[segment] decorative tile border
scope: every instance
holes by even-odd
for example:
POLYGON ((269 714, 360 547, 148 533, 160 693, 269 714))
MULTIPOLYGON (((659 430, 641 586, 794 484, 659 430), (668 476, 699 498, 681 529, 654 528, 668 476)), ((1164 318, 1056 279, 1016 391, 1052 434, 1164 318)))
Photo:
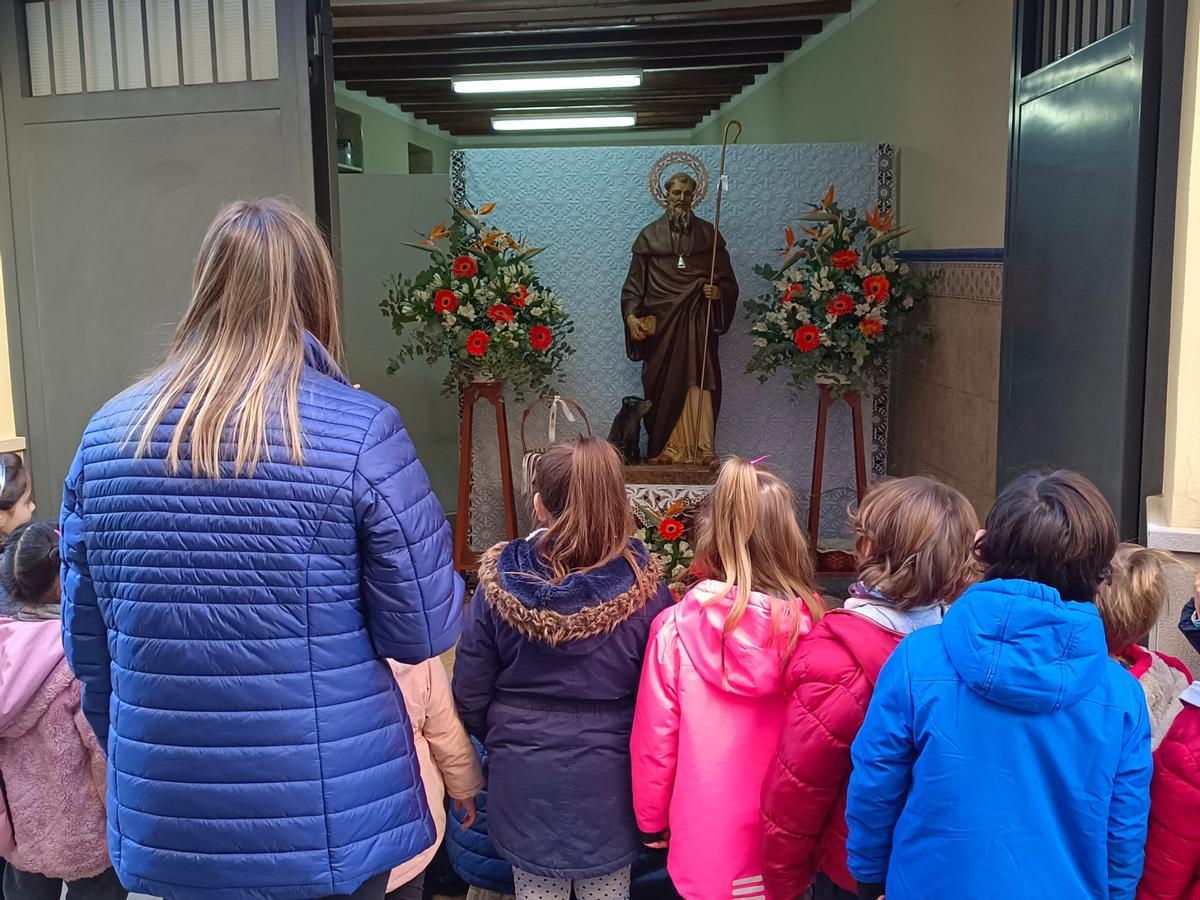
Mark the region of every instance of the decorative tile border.
POLYGON ((999 249, 945 249, 924 251, 906 251, 901 255, 918 271, 925 272, 941 270, 942 278, 933 289, 932 297, 992 303, 1001 303, 1003 296, 1003 251, 999 249))

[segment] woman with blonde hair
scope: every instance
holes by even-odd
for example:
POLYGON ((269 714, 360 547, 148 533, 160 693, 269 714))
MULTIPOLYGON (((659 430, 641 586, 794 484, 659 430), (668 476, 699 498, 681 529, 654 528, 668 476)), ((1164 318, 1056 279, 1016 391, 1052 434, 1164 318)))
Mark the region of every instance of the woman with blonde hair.
POLYGON ((487 833, 497 850, 513 864, 517 900, 586 900, 620 900, 629 896, 632 865, 641 850, 631 802, 629 743, 641 666, 653 618, 673 601, 656 560, 633 535, 635 528, 625 491, 621 461, 614 446, 591 437, 551 446, 537 462, 532 481, 533 503, 541 529, 529 537, 496 546, 481 560, 479 589, 471 602, 456 658, 453 687, 463 724, 485 745, 488 759, 487 833))
POLYGON ((108 756, 107 814, 110 857, 124 886, 161 897, 250 896, 262 898, 383 897, 389 870, 423 851, 435 839, 402 697, 384 657, 416 664, 452 647, 459 631, 462 584, 451 565, 449 528, 395 408, 350 386, 336 362, 341 347, 335 272, 322 238, 306 216, 280 200, 231 203, 220 211, 203 240, 194 273, 192 298, 161 368, 106 404, 89 422, 65 485, 62 515, 63 633, 67 658, 83 685, 83 710, 108 756))
POLYGON ((798 642, 822 616, 823 608, 816 588, 811 552, 797 520, 793 493, 780 478, 738 457, 724 462, 698 528, 696 569, 705 576, 678 604, 658 617, 643 670, 632 739, 634 803, 638 824, 648 845, 669 847, 668 870, 680 894, 690 900, 763 897, 759 815, 759 791, 784 721, 783 669, 798 642))

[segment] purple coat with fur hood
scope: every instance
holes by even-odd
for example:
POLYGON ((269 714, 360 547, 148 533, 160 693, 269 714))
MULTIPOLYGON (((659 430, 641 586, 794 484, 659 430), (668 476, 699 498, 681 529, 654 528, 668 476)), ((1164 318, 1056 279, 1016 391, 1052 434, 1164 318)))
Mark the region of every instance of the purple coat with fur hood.
POLYGON ((591 572, 572 574, 558 584, 547 583, 549 572, 528 538, 493 547, 480 563, 480 585, 470 605, 455 662, 454 693, 460 714, 469 731, 484 742, 489 756, 488 827, 491 840, 502 855, 522 871, 557 878, 590 878, 612 873, 634 862, 641 845, 633 813, 629 743, 642 663, 653 618, 673 602, 658 565, 639 541, 630 543, 640 567, 635 573, 623 557, 591 572))
POLYGON ((94 877, 110 866, 106 845, 105 812, 102 800, 104 777, 103 755, 81 711, 81 687, 68 666, 63 651, 59 621, 20 622, 0 618, 0 777, 5 785, 0 797, 0 854, 19 869, 69 881, 94 877))

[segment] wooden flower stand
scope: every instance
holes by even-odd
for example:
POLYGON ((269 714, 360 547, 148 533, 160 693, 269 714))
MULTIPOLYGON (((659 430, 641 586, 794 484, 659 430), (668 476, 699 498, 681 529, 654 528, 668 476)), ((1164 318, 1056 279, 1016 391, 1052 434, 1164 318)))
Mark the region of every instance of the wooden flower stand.
MULTIPOLYGON (((808 528, 810 542, 816 554, 818 573, 841 573, 852 572, 854 567, 853 556, 841 550, 822 551, 819 547, 821 502, 826 444, 826 434, 829 410, 834 401, 829 385, 820 385, 809 507, 808 528)), ((842 397, 851 410, 855 465, 856 491, 860 503, 867 490, 867 475, 862 400, 860 393, 856 391, 846 391, 842 397)))
POLYGON ((479 555, 470 548, 469 542, 471 518, 471 494, 473 463, 473 421, 475 405, 482 399, 490 402, 495 412, 502 490, 502 497, 506 538, 510 540, 517 538, 517 517, 503 388, 503 384, 496 382, 470 382, 463 387, 460 433, 460 453, 459 482, 453 556, 455 568, 460 571, 476 571, 479 555))

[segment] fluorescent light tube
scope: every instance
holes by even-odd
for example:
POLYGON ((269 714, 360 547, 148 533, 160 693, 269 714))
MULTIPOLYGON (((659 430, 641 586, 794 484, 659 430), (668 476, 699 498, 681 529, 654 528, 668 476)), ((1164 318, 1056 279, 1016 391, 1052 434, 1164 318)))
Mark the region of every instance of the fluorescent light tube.
POLYGON ((498 116, 492 118, 492 125, 495 131, 533 131, 626 128, 636 125, 636 115, 632 113, 589 115, 519 116, 498 116))
POLYGON ((622 71, 616 72, 568 73, 551 73, 535 75, 515 75, 472 77, 454 77, 452 81, 453 92, 463 94, 536 92, 603 89, 638 87, 642 82, 642 73, 638 71, 622 71))

